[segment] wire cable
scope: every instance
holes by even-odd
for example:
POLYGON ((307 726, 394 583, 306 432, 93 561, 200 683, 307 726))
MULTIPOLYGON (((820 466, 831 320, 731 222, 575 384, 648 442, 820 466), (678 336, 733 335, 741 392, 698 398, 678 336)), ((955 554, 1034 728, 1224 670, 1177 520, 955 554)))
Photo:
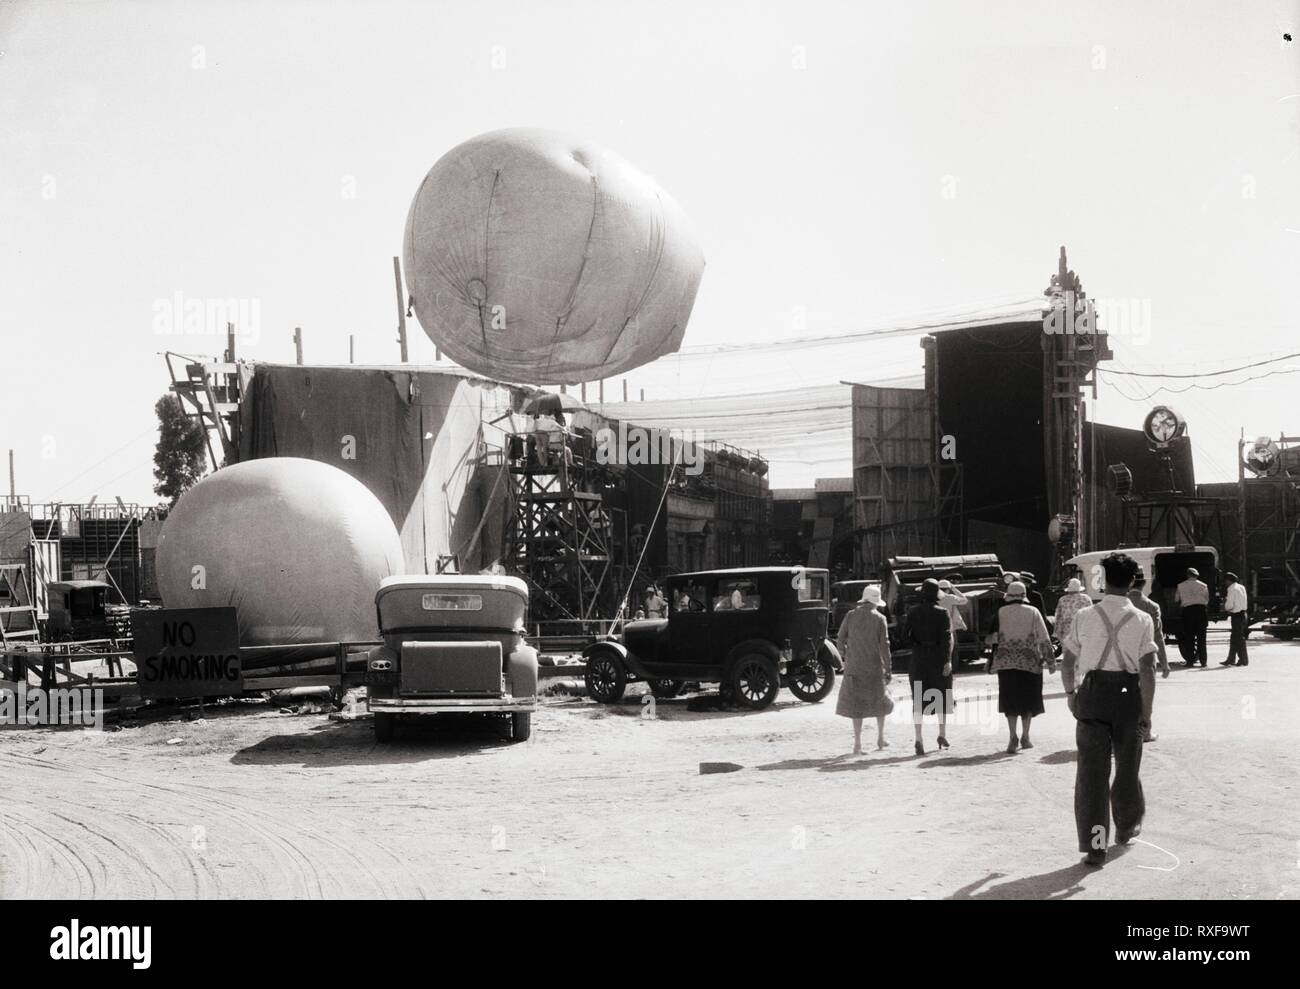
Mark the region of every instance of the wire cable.
POLYGON ((1287 355, 1258 361, 1238 367, 1214 371, 1187 373, 1143 372, 1128 370, 1119 370, 1099 366, 1098 370, 1108 374, 1136 377, 1172 379, 1186 379, 1221 376, 1272 364, 1291 359, 1300 358, 1300 353, 1293 353, 1287 355))

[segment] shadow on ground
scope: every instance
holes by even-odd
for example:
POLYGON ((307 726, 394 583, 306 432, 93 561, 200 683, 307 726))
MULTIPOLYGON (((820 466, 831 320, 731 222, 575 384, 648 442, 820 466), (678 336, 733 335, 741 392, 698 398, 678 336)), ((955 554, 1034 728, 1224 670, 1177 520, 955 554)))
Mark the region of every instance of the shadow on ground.
MULTIPOLYGON (((1009 879, 994 885, 986 885, 1006 878, 1004 873, 992 873, 958 890, 946 898, 952 900, 1061 900, 1070 898, 1084 891, 1084 881, 1103 871, 1084 865, 1081 861, 1061 869, 1026 877, 1009 879)), ((1128 850, 1126 846, 1117 846, 1110 849, 1107 862, 1108 868, 1128 850)))
MULTIPOLYGON (((747 709, 724 701, 716 692, 690 694, 672 698, 653 698, 655 718, 678 721, 700 721, 765 715, 806 706, 805 702, 792 698, 780 698, 763 710, 747 709)), ((645 717, 652 697, 648 692, 643 694, 628 693, 616 704, 602 704, 583 697, 562 698, 548 703, 590 718, 612 717, 627 718, 645 717)))
POLYGON ((234 765, 296 765, 322 767, 356 764, 394 765, 487 754, 495 750, 514 747, 515 743, 506 739, 504 720, 472 714, 447 714, 436 717, 414 718, 400 724, 393 742, 382 744, 376 742, 372 720, 330 721, 304 732, 270 736, 235 753, 230 760, 234 765))
POLYGON ((924 758, 910 754, 879 758, 871 758, 846 754, 823 758, 794 759, 757 766, 756 769, 764 771, 813 770, 824 772, 858 771, 903 763, 916 762, 924 758))

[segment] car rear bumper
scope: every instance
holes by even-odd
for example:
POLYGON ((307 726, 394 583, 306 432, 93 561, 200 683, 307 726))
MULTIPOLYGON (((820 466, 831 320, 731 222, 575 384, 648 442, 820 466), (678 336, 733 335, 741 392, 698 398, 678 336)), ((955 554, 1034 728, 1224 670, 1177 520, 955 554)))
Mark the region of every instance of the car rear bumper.
POLYGON ((443 713, 482 713, 491 712, 514 713, 527 713, 537 711, 539 706, 536 699, 517 699, 507 697, 502 699, 482 698, 371 698, 368 703, 370 712, 375 713, 433 714, 443 713))

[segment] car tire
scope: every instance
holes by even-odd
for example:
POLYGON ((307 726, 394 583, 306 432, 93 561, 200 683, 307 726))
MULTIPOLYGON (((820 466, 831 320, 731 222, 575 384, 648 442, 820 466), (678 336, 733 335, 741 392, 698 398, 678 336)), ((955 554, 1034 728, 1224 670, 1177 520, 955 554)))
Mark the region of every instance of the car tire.
POLYGON ((513 742, 523 742, 528 740, 531 734, 531 712, 511 712, 511 737, 513 742))
POLYGON ((835 680, 835 668, 827 655, 820 654, 812 661, 791 672, 787 678, 788 689, 800 700, 810 703, 817 703, 824 699, 833 689, 835 680))
POLYGON ((685 685, 685 680, 654 678, 647 681, 654 697, 658 699, 669 699, 678 696, 682 691, 685 685))
POLYGON ((389 743, 395 738, 396 716, 390 713, 375 713, 374 718, 375 740, 380 743, 389 743))
POLYGON ((775 700, 781 686, 779 671, 775 662, 767 655, 755 652, 742 655, 728 671, 727 682, 730 698, 743 707, 753 710, 759 710, 770 706, 775 700))
POLYGON ((619 702, 622 698, 627 685, 627 673, 621 658, 614 652, 606 650, 595 653, 587 659, 585 678, 585 683, 588 696, 599 703, 612 704, 619 702))

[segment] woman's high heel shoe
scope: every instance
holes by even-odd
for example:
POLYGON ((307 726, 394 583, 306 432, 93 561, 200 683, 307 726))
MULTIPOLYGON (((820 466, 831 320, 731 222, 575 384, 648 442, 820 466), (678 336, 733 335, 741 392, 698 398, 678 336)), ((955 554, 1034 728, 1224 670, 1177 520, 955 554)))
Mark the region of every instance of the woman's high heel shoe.
POLYGON ((925 754, 923 743, 918 740, 915 744, 915 754, 919 756, 925 754))
POLYGON ((945 736, 940 735, 937 740, 940 749, 946 749, 950 747, 949 743, 945 736))

